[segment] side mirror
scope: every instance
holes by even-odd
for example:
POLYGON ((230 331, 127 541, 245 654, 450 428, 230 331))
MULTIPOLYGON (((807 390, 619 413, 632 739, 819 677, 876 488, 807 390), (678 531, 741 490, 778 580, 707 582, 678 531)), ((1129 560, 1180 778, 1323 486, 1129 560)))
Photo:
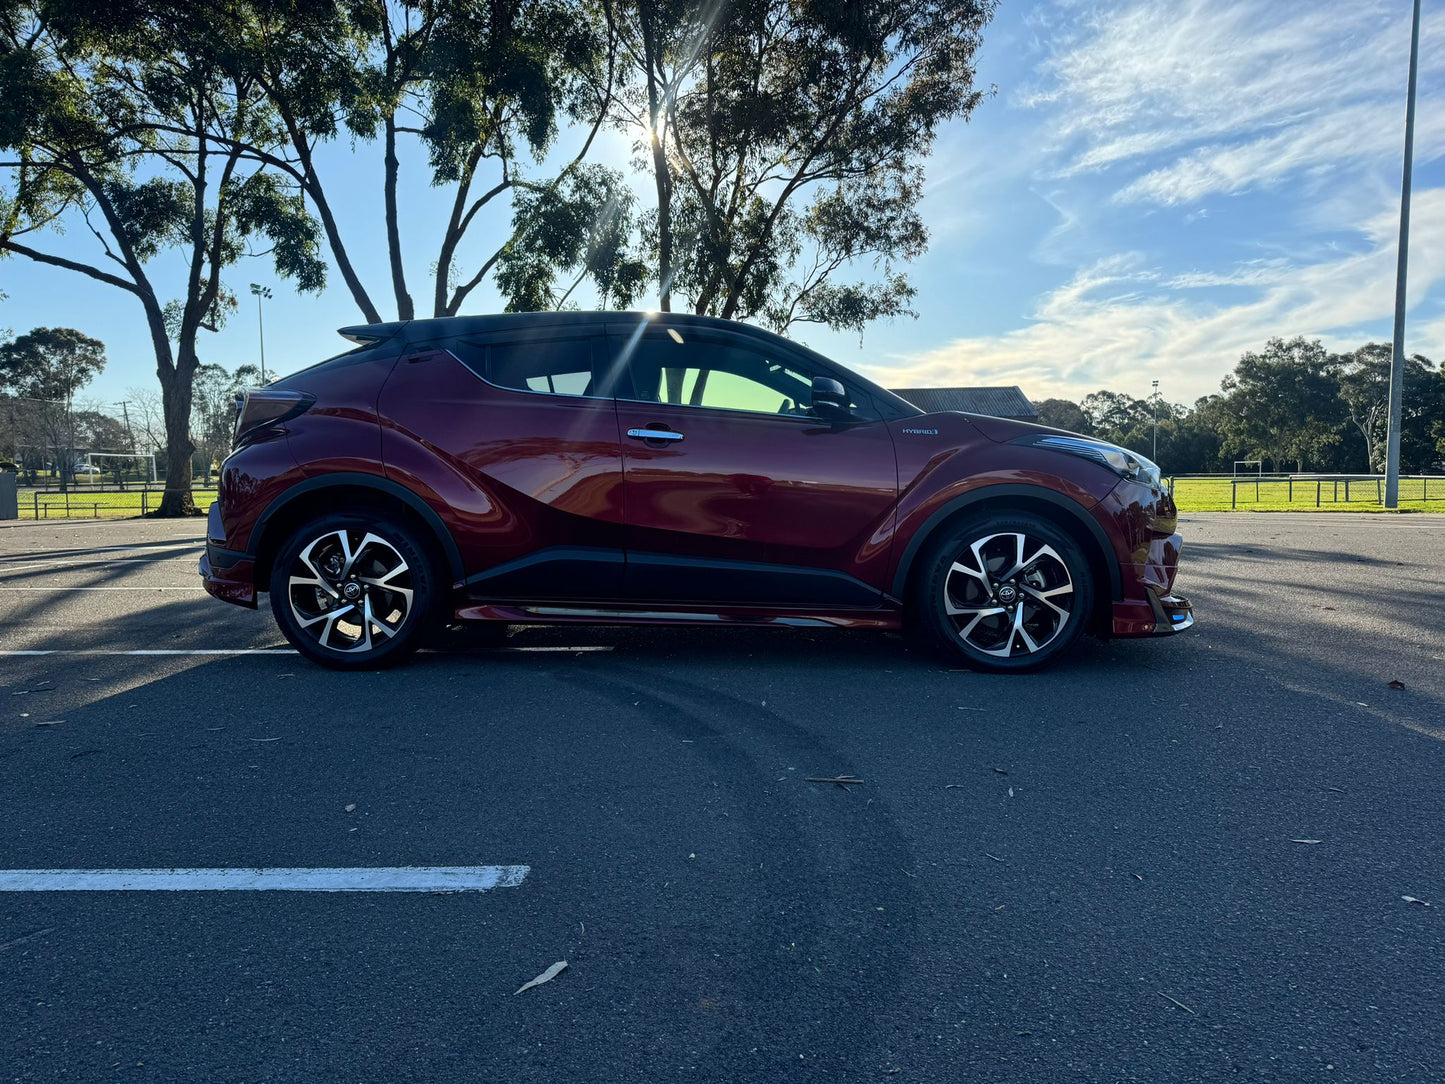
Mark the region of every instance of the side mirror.
POLYGON ((821 419, 832 424, 838 424, 850 420, 852 415, 849 405, 849 396, 844 386, 835 379, 823 376, 815 376, 811 383, 811 404, 813 412, 821 419))

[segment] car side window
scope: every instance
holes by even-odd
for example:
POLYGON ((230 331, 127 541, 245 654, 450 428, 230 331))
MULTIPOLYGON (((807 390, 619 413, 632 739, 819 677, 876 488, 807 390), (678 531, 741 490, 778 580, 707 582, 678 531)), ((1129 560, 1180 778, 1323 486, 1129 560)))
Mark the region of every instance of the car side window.
MULTIPOLYGON (((646 336, 635 343, 627 360, 635 400, 777 415, 811 417, 811 381, 814 374, 800 370, 793 362, 774 359, 759 351, 724 341, 689 341, 671 336, 646 336)), ((872 417, 871 400, 858 413, 872 417)))
POLYGON ((589 396, 594 394, 591 338, 569 338, 564 339, 532 339, 509 343, 482 343, 464 339, 451 340, 446 345, 448 350, 476 374, 495 386, 514 390, 573 396, 589 396))

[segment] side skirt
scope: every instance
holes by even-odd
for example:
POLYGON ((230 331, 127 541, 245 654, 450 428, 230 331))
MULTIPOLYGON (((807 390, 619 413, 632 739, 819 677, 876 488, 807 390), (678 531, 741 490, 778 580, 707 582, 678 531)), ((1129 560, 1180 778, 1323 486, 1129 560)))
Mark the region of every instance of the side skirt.
POLYGON ((693 607, 686 609, 630 608, 502 603, 468 603, 455 608, 455 619, 459 621, 486 621, 535 625, 581 624, 598 625, 734 625, 758 627, 802 627, 858 629, 898 629, 902 627, 902 611, 895 609, 816 611, 788 611, 735 608, 715 611, 693 607))

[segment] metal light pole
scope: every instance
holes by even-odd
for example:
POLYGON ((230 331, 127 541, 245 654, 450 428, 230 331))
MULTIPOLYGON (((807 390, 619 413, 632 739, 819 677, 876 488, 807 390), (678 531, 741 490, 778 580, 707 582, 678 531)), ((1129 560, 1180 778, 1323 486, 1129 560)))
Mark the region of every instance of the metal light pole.
POLYGON ((1420 0, 1414 0, 1410 60, 1409 67, 1401 207, 1401 219, 1398 254, 1396 299, 1390 389, 1384 507, 1390 509, 1398 508, 1399 474, 1403 389, 1405 371, 1404 340, 1409 222, 1420 21, 1420 0))
POLYGON ((263 299, 271 299, 273 295, 270 289, 255 283, 250 283, 250 292, 257 298, 258 310, 258 332, 260 344, 260 383, 264 387, 266 383, 265 357, 264 350, 264 328, 262 310, 263 299))
POLYGON ((1151 457, 1157 464, 1157 422, 1158 388, 1159 382, 1157 379, 1152 381, 1153 392, 1151 398, 1151 413, 1153 424, 1153 453, 1151 457))

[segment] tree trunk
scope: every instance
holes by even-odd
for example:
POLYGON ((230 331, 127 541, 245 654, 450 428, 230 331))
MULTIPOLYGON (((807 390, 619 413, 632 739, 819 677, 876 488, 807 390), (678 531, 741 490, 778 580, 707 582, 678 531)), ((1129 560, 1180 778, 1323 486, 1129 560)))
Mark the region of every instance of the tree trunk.
POLYGON ((190 425, 195 359, 183 354, 175 371, 164 365, 158 369, 162 386, 163 413, 166 432, 166 454, 167 474, 164 494, 157 510, 152 514, 160 519, 200 515, 192 494, 194 444, 190 436, 190 425))

